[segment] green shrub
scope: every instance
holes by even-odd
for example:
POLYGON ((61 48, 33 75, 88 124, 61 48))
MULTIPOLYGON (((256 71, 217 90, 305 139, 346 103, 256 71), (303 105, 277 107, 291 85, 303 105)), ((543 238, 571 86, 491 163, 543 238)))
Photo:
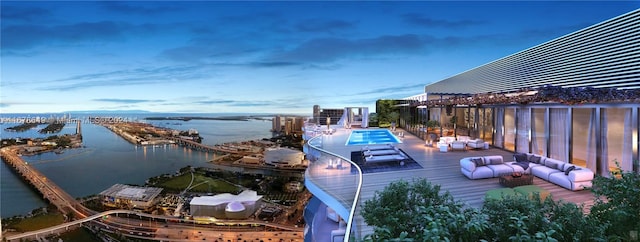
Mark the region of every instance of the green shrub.
POLYGON ((487 231, 487 236, 496 241, 595 241, 602 240, 605 227, 593 220, 589 220, 584 214, 582 206, 578 206, 572 203, 559 202, 549 199, 542 201, 536 198, 532 199, 522 196, 507 197, 502 200, 492 200, 486 201, 481 211, 488 216, 490 230, 487 231))
POLYGON ((362 211, 362 215, 368 225, 374 226, 374 233, 366 237, 365 240, 380 241, 441 241, 445 240, 464 241, 478 240, 486 226, 486 220, 474 209, 464 209, 462 203, 456 202, 448 192, 441 193, 439 185, 433 185, 424 179, 416 179, 411 184, 405 181, 400 181, 389 184, 384 190, 376 192, 371 200, 365 201, 362 211))
POLYGON ((618 169, 610 173, 610 177, 596 176, 593 181, 592 191, 596 197, 596 201, 594 205, 591 209, 590 217, 595 220, 607 225, 606 232, 610 240, 633 240, 637 241, 640 233, 640 174, 628 171, 623 171, 616 161, 618 169))
POLYGON ((384 190, 376 192, 371 200, 365 201, 362 210, 362 216, 367 224, 374 227, 374 233, 365 237, 366 241, 637 241, 640 234, 640 174, 627 171, 611 172, 611 177, 596 176, 592 190, 597 199, 589 214, 585 216, 584 207, 571 203, 549 199, 542 201, 538 197, 531 199, 521 196, 507 197, 501 200, 487 200, 481 210, 466 209, 447 192, 442 192, 439 185, 433 185, 424 179, 417 179, 412 182, 400 181, 389 184, 384 190))

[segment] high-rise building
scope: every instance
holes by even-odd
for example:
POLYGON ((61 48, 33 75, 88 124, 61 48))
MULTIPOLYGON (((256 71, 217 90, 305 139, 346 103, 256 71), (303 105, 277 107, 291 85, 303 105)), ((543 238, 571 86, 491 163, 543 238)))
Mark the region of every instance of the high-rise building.
POLYGON ((276 115, 272 120, 272 132, 281 132, 283 127, 283 117, 279 115, 276 115))
POLYGON ((344 112, 344 108, 336 109, 320 108, 320 106, 318 105, 314 105, 314 111, 313 109, 314 115, 314 120, 316 124, 323 125, 327 125, 327 120, 331 121, 330 122, 329 125, 336 125, 340 120, 342 117, 344 112))

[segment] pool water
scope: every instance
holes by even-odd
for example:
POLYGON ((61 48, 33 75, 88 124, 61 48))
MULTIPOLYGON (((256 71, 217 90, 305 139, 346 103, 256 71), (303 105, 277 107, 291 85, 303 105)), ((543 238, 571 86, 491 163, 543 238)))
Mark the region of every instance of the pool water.
POLYGON ((350 135, 347 141, 346 145, 361 145, 382 144, 390 144, 403 143, 399 139, 388 130, 386 129, 381 129, 377 130, 353 130, 350 135))

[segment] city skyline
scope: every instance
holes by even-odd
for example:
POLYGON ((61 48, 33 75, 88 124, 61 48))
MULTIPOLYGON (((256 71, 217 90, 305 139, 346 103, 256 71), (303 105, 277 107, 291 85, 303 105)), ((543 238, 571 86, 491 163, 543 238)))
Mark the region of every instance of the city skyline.
POLYGON ((640 3, 632 1, 600 2, 588 1, 478 2, 155 2, 10 2, 2 1, 1 80, 0 107, 1 113, 63 112, 85 110, 142 110, 154 112, 219 113, 234 112, 311 114, 313 104, 333 108, 349 106, 363 106, 374 110, 375 100, 383 98, 397 99, 420 93, 424 86, 486 63, 573 32, 639 8, 640 3))

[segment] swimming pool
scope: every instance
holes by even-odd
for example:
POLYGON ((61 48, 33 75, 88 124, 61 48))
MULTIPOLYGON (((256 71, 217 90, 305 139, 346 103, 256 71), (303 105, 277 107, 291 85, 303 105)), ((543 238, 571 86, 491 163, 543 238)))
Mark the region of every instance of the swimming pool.
POLYGON ((350 135, 345 145, 359 145, 382 144, 390 144, 403 143, 399 139, 388 130, 386 129, 380 129, 378 130, 374 129, 372 130, 353 130, 350 135))

